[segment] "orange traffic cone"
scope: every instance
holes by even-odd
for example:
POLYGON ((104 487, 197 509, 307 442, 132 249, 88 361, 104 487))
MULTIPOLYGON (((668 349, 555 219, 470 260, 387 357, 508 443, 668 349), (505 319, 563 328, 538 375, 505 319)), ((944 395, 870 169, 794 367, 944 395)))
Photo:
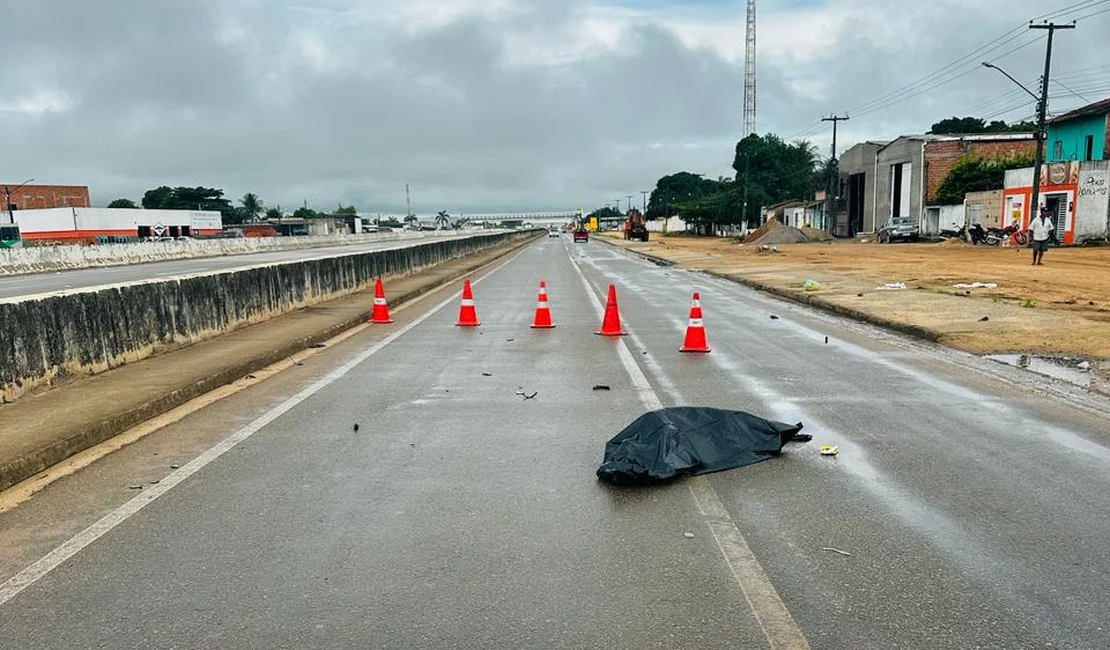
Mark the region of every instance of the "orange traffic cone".
POLYGON ((608 294, 602 326, 595 334, 606 336, 620 336, 628 334, 621 329, 615 286, 611 283, 608 290, 608 294))
POLYGON ((375 284, 375 294, 372 314, 370 322, 377 324, 386 324, 395 322, 389 316, 388 307, 384 292, 382 280, 378 277, 375 284))
POLYGON ((680 350, 682 352, 690 352, 709 353, 710 349, 707 344, 702 317, 702 312, 700 304, 700 294, 695 292, 693 295, 693 302, 689 316, 689 322, 685 337, 684 343, 680 350))
POLYGON ((462 294, 462 298, 459 317, 456 326, 467 327, 474 327, 480 324, 477 318, 476 313, 471 286, 469 279, 465 279, 462 294))
POLYGON ((534 318, 531 328, 543 328, 547 329, 556 327, 553 323, 547 302, 546 285, 545 281, 540 280, 539 291, 534 318))

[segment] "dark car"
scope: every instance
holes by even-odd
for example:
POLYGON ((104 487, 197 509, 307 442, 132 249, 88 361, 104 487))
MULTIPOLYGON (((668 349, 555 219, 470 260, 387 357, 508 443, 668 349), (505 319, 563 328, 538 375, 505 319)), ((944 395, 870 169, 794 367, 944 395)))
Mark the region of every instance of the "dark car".
POLYGON ((587 230, 583 228, 579 228, 574 231, 573 236, 573 240, 575 243, 582 242, 588 242, 589 238, 589 235, 587 230))
POLYGON ((881 243, 889 243, 897 241, 911 241, 916 242, 919 238, 919 229, 912 217, 900 217, 889 219, 885 225, 879 230, 877 239, 881 243))

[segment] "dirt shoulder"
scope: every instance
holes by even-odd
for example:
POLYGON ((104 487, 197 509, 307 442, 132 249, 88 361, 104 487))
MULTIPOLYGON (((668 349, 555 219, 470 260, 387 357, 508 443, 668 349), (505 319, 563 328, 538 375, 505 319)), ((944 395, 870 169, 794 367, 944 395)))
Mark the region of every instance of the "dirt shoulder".
POLYGON ((1046 253, 1043 266, 1032 266, 1029 249, 974 247, 959 243, 927 244, 866 244, 843 242, 776 245, 776 253, 729 239, 670 236, 653 238, 648 244, 608 238, 611 243, 674 262, 679 265, 730 277, 759 288, 921 336, 972 353, 1015 353, 1076 356, 1092 360, 1110 360, 1110 248, 1055 248, 1046 253), (992 288, 957 288, 956 284, 977 282, 998 285, 992 288), (821 287, 815 291, 802 290, 806 280, 815 280, 821 287), (904 283, 907 289, 879 289, 893 283, 904 283))

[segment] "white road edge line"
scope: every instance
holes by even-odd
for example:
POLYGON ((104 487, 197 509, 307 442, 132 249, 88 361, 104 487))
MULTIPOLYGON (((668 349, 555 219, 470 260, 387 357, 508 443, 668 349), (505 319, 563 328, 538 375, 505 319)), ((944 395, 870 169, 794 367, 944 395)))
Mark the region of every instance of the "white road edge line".
MULTIPOLYGON (((120 506, 62 544, 0 585, 0 607, 85 548, 179 484, 307 399, 345 375, 354 368, 455 301, 462 292, 456 292, 428 311, 311 384, 167 476, 158 483, 120 506)), ((528 247, 525 247, 472 283, 476 285, 516 259, 528 247)))
MULTIPOLYGON (((810 646, 741 533, 709 481, 704 476, 688 477, 685 481, 701 514, 709 527, 735 579, 743 593, 772 650, 809 650, 810 646)), ((661 401, 624 341, 620 339, 617 346, 618 355, 645 408, 652 410, 663 408, 661 401)), ((572 254, 570 259, 584 286, 599 317, 603 316, 604 308, 599 295, 590 284, 572 254)))

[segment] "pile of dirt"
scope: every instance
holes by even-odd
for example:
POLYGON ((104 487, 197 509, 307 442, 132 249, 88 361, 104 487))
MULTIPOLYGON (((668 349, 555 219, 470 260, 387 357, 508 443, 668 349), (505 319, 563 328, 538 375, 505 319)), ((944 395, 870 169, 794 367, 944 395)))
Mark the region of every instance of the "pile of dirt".
POLYGON ((760 227, 748 235, 745 240, 746 244, 758 245, 804 243, 810 241, 800 229, 784 225, 775 218, 771 218, 760 227))
POLYGON ((819 242, 832 241, 833 237, 826 231, 816 228, 802 228, 801 230, 809 242, 819 242))

